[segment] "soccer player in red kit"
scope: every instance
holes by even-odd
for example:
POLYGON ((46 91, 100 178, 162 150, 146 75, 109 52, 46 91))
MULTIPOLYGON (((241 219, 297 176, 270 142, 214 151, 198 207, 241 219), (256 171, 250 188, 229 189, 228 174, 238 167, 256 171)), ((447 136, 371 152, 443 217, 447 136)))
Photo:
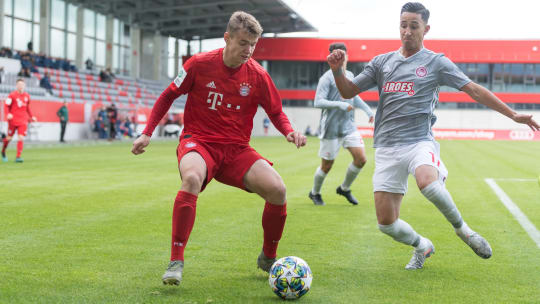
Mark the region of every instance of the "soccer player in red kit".
POLYGON ((244 12, 234 12, 230 19, 224 37, 226 44, 224 48, 195 55, 185 63, 179 74, 159 98, 154 106, 148 123, 142 135, 134 142, 132 152, 136 154, 143 153, 157 124, 166 113, 175 99, 181 95, 188 94, 184 115, 184 127, 177 150, 177 154, 182 184, 174 203, 172 225, 171 257, 169 265, 162 279, 164 284, 179 285, 184 265, 184 250, 194 223, 198 195, 213 178, 225 184, 256 193, 266 201, 262 217, 263 235, 263 246, 257 261, 258 267, 268 272, 276 257, 277 246, 282 234, 286 217, 286 189, 280 175, 271 167, 272 163, 265 159, 249 146, 254 116, 260 104, 274 125, 287 139, 298 147, 305 145, 307 139, 299 132, 293 130, 287 117, 282 110, 282 103, 276 88, 267 72, 251 57, 262 31, 260 24, 253 16, 244 12))
POLYGON ((17 151, 15 162, 23 162, 21 155, 23 149, 24 139, 26 135, 28 124, 30 117, 34 122, 37 119, 32 115, 29 107, 30 97, 28 93, 24 91, 25 89, 25 83, 23 79, 18 79, 16 82, 16 90, 9 94, 5 101, 8 124, 8 133, 7 137, 3 139, 2 156, 2 160, 5 162, 9 161, 6 155, 6 149, 16 130, 18 134, 17 151))

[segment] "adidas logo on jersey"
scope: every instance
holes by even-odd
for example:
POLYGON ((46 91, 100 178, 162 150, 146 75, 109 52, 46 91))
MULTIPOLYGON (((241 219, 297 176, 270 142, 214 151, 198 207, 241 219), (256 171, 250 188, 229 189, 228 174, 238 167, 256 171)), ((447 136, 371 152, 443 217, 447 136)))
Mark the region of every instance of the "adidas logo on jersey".
POLYGON ((206 87, 216 89, 216 87, 214 81, 212 81, 206 85, 206 87))

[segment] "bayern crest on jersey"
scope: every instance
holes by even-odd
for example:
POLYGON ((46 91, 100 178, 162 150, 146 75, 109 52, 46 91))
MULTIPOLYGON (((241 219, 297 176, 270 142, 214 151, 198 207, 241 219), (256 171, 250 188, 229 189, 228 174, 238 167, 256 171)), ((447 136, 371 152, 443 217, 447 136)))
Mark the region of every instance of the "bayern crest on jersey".
POLYGON ((244 97, 249 95, 251 87, 251 85, 245 82, 244 82, 240 84, 240 87, 239 92, 241 96, 245 96, 244 97))

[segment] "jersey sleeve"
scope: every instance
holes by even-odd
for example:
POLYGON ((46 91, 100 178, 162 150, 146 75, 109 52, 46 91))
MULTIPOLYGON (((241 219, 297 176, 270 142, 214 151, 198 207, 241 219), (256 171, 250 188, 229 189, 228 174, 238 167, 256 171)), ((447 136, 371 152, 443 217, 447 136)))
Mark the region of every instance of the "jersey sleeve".
POLYGON ((372 111, 368 105, 358 96, 355 96, 353 100, 354 106, 361 109, 365 112, 368 117, 372 117, 374 115, 372 111))
POLYGON ((173 81, 170 86, 173 91, 178 94, 178 96, 186 94, 191 90, 193 85, 196 72, 195 70, 197 61, 196 60, 197 56, 193 56, 188 60, 186 62, 183 66, 180 66, 180 70, 178 75, 173 81))
POLYGON ((440 66, 440 70, 439 68, 438 75, 439 83, 459 90, 471 81, 468 76, 467 76, 451 61, 445 56, 441 56, 439 60, 440 66))
POLYGON ((355 77, 352 81, 361 91, 365 91, 377 85, 377 74, 379 69, 377 62, 377 57, 375 57, 367 64, 362 72, 355 77))
POLYGON ((195 75, 196 57, 194 56, 188 60, 180 70, 179 74, 173 81, 160 95, 153 107, 147 124, 143 132, 146 136, 151 136, 156 127, 166 113, 167 113, 175 99, 184 94, 189 93, 193 86, 195 75))
POLYGON ((6 98, 4 103, 5 103, 6 114, 7 114, 11 113, 11 109, 13 101, 13 97, 12 94, 9 94, 7 98, 6 98))
POLYGON ((329 100, 329 95, 332 82, 326 73, 319 80, 316 91, 314 102, 314 107, 324 109, 335 108, 339 108, 344 111, 346 111, 349 105, 348 103, 341 101, 337 101, 329 100))
POLYGON ((294 131, 292 128, 288 118, 283 111, 282 106, 282 102, 276 87, 273 82, 268 73, 265 72, 261 77, 259 85, 260 89, 259 97, 260 103, 275 127, 285 136, 294 131))

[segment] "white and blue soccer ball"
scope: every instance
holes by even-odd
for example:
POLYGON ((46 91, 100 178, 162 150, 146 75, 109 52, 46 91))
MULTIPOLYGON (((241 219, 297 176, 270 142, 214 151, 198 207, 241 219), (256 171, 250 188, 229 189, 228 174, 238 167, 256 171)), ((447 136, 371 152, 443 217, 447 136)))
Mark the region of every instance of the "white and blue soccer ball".
POLYGON ((313 276, 310 268, 306 262, 302 259, 294 256, 287 256, 289 257, 284 257, 276 261, 272 266, 269 272, 269 283, 274 293, 283 299, 298 299, 309 291, 311 286, 313 276))

